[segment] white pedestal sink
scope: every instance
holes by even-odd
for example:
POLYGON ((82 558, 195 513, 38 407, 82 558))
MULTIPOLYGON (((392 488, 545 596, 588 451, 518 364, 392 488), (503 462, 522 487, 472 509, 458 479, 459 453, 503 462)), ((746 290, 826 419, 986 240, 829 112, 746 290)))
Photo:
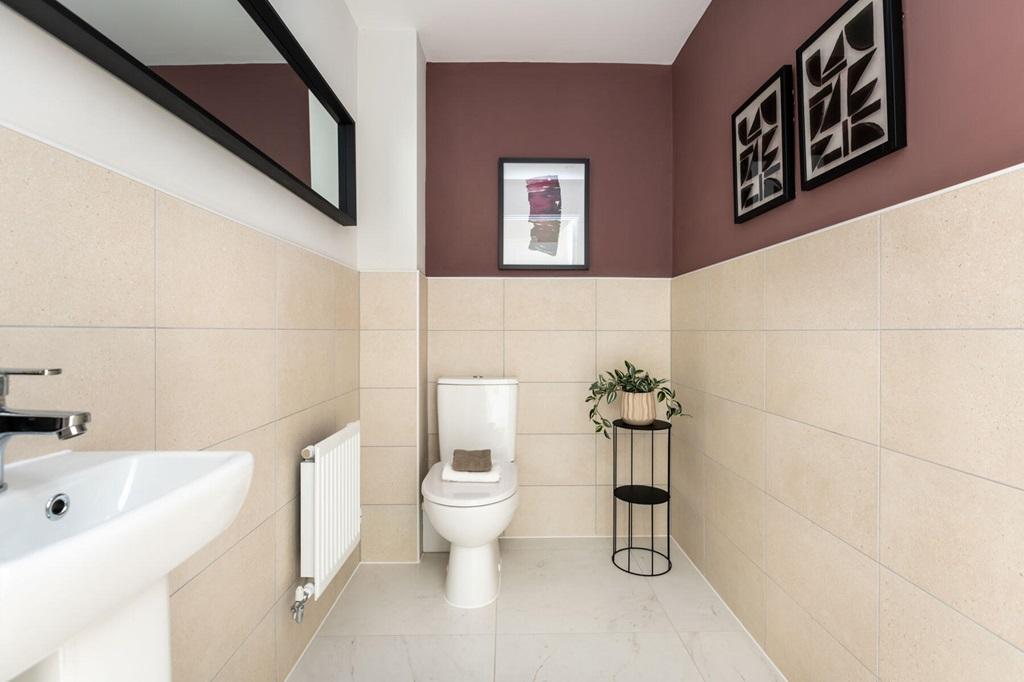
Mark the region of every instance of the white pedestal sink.
POLYGON ((227 528, 236 515, 248 491, 253 468, 252 455, 246 452, 63 452, 7 466, 8 490, 0 494, 0 681, 15 678, 20 682, 167 682, 171 681, 167 573, 227 528))

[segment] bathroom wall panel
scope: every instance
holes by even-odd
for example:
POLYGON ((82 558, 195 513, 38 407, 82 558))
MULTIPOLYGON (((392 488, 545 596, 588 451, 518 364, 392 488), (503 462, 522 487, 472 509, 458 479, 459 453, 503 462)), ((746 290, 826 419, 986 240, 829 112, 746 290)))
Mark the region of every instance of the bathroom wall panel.
POLYGON ((0 302, 0 341, 5 365, 60 366, 63 376, 15 382, 10 403, 23 407, 87 409, 94 417, 85 436, 60 443, 43 438, 18 439, 10 448, 15 460, 58 450, 207 448, 251 450, 255 458, 253 480, 244 505, 230 528, 171 573, 172 661, 176 680, 283 680, 360 558, 358 549, 323 599, 308 608, 303 626, 293 624, 288 613, 297 579, 297 465, 300 449, 359 417, 358 340, 334 329, 359 330, 358 273, 0 127, 0 175, 0 214, 8 227, 0 237, 4 250, 20 254, 10 266, 29 268, 10 277, 11 293, 0 302), (35 248, 42 238, 50 250, 35 248))
POLYGON ((360 405, 362 450, 361 459, 370 466, 362 474, 364 489, 369 495, 363 499, 362 556, 364 561, 385 562, 417 561, 419 557, 420 533, 418 509, 421 460, 426 458, 423 388, 427 369, 423 361, 422 320, 426 315, 426 303, 418 272, 362 272, 360 276, 360 405), (385 470, 384 463, 395 465, 393 469, 385 470))
MULTIPOLYGON (((674 274, 692 271, 902 202, 1024 161, 1024 133, 1017 115, 1024 101, 1021 89, 1005 87, 1005 74, 989 65, 1024 62, 1024 43, 1018 38, 1024 19, 1024 6, 1016 0, 990 0, 984 3, 965 3, 960 0, 902 0, 908 147, 810 192, 798 192, 795 199, 741 226, 733 222, 730 137, 726 132, 731 113, 780 66, 794 62, 794 51, 843 3, 776 0, 767 14, 759 0, 712 1, 672 65, 674 274)), ((1001 244, 996 233, 982 229, 968 246, 1001 244)), ((958 252, 952 248, 930 273, 950 273, 938 264, 955 262, 958 252)), ((932 279, 925 274, 922 302, 933 300, 926 290, 932 279)), ((920 305, 907 296, 903 304, 911 308, 920 305)), ((927 228, 920 233, 926 241, 932 238, 927 228)), ((1015 201, 1009 192, 1002 200, 1015 201)), ((1003 296, 993 291, 995 301, 1003 296)))
POLYGON ((1023 640, 1016 615, 1024 606, 1020 537, 1011 520, 1020 518, 1024 483, 1017 463, 1020 341, 1024 332, 1015 300, 1020 278, 1013 248, 1024 233, 1016 205, 1024 171, 1017 170, 760 251, 766 265, 761 292, 767 303, 761 365, 753 345, 719 343, 743 332, 718 330, 717 326, 736 326, 739 296, 756 302, 758 291, 746 291, 735 261, 710 266, 673 279, 672 363, 677 389, 693 416, 679 421, 676 432, 694 434, 674 448, 672 489, 681 500, 673 519, 672 534, 759 639, 757 575, 766 582, 766 651, 791 681, 1018 679, 1023 640), (739 547, 752 544, 736 521, 757 504, 766 504, 763 572, 739 547), (767 493, 753 484, 741 498, 717 484, 713 460, 755 482, 761 465, 767 493), (760 439, 722 409, 727 405, 763 417, 766 428, 760 439), (761 385, 767 400, 739 408, 719 397, 747 386, 752 394, 761 385), (686 483, 702 474, 682 464, 705 449, 702 494, 686 483), (700 311, 707 305, 706 349, 700 342, 700 311), (733 282, 716 295, 709 294, 724 280, 733 282))
MULTIPOLYGON (((428 466, 437 460, 437 435, 436 379, 443 376, 504 375, 519 377, 518 458, 521 491, 519 508, 507 536, 610 535, 612 455, 610 440, 595 435, 588 416, 587 389, 599 372, 617 368, 627 359, 663 378, 671 379, 671 282, 663 279, 489 277, 485 278, 428 278, 428 387, 427 396, 428 466), (571 502, 559 501, 563 493, 571 502)), ((637 434, 636 446, 639 456, 634 473, 641 480, 650 480, 649 434, 637 434)), ((656 437, 655 481, 665 485, 666 437, 656 437)), ((601 409, 609 420, 619 417, 619 404, 601 409)), ((625 457, 620 462, 620 475, 628 476, 628 465, 625 457)), ((664 511, 655 526, 663 532, 664 511)), ((621 436, 620 447, 628 448, 628 437, 621 436)))

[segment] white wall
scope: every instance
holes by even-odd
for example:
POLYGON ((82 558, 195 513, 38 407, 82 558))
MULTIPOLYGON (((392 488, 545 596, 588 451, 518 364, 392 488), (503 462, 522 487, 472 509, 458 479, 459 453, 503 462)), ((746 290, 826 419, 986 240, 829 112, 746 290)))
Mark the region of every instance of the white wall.
MULTIPOLYGON (((259 230, 293 242, 353 267, 357 263, 356 229, 342 227, 217 144, 5 6, 0 6, 0 124, 11 128, 259 230)), ((354 118, 357 114, 357 29, 344 3, 318 0, 274 0, 285 21, 354 118)))
POLYGON ((360 231, 359 242, 359 269, 366 271, 409 271, 419 269, 423 218, 424 106, 425 63, 415 30, 364 30, 359 33, 358 78, 359 122, 357 126, 358 206, 360 231))

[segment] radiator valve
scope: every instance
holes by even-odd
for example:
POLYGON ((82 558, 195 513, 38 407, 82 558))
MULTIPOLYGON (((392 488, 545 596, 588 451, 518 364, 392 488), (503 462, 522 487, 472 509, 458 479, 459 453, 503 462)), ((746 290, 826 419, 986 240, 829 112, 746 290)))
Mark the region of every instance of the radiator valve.
POLYGON ((310 598, 314 593, 314 586, 312 582, 309 582, 304 585, 297 586, 295 592, 295 600, 291 608, 292 617, 295 622, 301 624, 303 619, 305 607, 310 598))

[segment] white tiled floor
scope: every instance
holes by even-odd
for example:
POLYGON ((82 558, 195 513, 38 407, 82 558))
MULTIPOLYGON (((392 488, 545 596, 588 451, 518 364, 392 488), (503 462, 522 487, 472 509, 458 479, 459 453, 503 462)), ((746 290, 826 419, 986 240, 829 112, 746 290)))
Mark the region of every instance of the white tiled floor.
POLYGON ((289 680, 295 682, 387 681, 494 682, 542 681, 699 682, 778 682, 783 680, 677 546, 673 546, 674 568, 665 576, 646 578, 627 575, 610 565, 608 539, 575 540, 503 541, 502 589, 497 604, 470 611, 453 608, 444 601, 443 587, 447 555, 427 554, 419 565, 361 565, 289 680))

